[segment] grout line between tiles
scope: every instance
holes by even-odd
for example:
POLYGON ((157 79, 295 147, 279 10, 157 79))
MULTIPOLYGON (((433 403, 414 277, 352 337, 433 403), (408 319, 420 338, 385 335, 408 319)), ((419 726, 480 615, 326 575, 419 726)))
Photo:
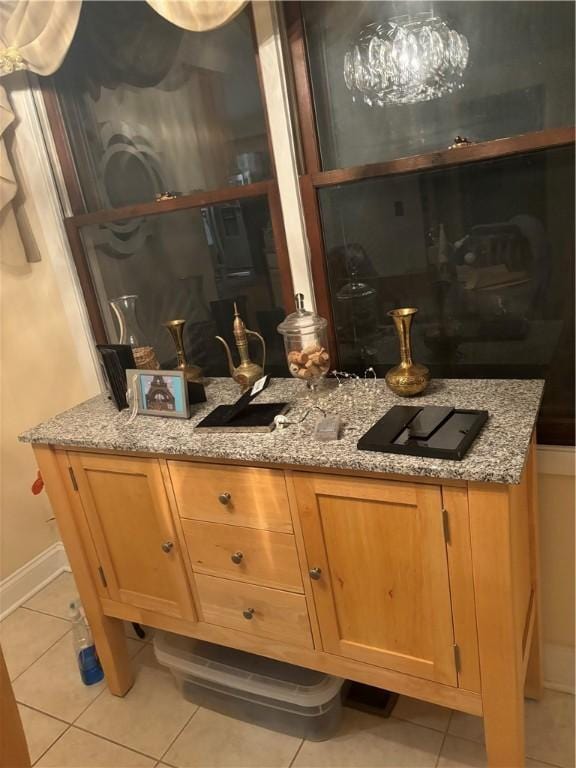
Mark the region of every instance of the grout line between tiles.
MULTIPOLYGON (((108 688, 106 682, 104 682, 102 689, 95 698, 90 701, 74 719, 70 725, 75 725, 80 717, 85 713, 87 709, 99 699, 108 688)), ((105 681, 105 676, 103 680, 105 681)))
POLYGON ((154 755, 150 755, 132 747, 114 740, 111 738, 92 731, 79 725, 75 724, 70 727, 76 728, 75 729, 92 736, 115 745, 149 759, 158 761, 160 759, 154 755))
POLYGON ((12 687, 13 687, 15 682, 26 672, 38 661, 42 658, 59 642, 71 632, 71 629, 69 628, 53 643, 44 651, 29 665, 16 676, 15 678, 11 679, 12 687))
MULTIPOLYGON (((17 703, 21 705, 29 708, 39 713, 57 720, 70 726, 75 725, 77 721, 91 705, 97 701, 108 688, 105 676, 104 678, 104 684, 101 690, 95 698, 90 701, 74 719, 70 722, 59 716, 30 704, 26 702, 21 701, 16 697, 17 703)), ((51 646, 28 667, 21 674, 26 671, 45 655, 58 642, 72 631, 69 630, 51 646)), ((146 647, 146 643, 139 641, 142 646, 129 661, 134 662, 136 658, 146 647)), ((11 682, 14 684, 20 675, 11 682)))
MULTIPOLYGON (((484 741, 476 741, 475 739, 471 739, 465 736, 461 736, 455 733, 450 733, 446 730, 444 742, 448 736, 452 739, 456 739, 458 741, 466 741, 470 744, 475 744, 478 746, 485 747, 484 741)), ((561 765, 557 763, 550 763, 546 760, 544 760, 540 757, 534 757, 526 752, 525 756, 527 760, 534 760, 534 762, 549 766, 552 768, 567 768, 561 765)))
MULTIPOLYGON (((476 740, 462 735, 451 733, 449 731, 449 726, 452 718, 452 714, 448 724, 448 728, 445 733, 442 748, 447 737, 453 738, 457 740, 461 740, 466 742, 485 747, 485 742, 482 740, 476 740)), ((565 768, 565 766, 547 761, 539 757, 534 757, 525 752, 525 758, 541 763, 552 768, 565 768)))
POLYGON ((20 706, 26 708, 57 721, 68 726, 73 724, 66 720, 61 717, 47 712, 41 709, 34 705, 28 704, 30 703, 16 702, 20 706))
POLYGON ((423 724, 423 723, 408 719, 404 718, 397 717, 391 714, 389 719, 391 719, 400 722, 406 723, 430 730, 436 733, 441 733, 443 734, 447 732, 448 724, 444 729, 436 728, 432 726, 423 724))
MULTIPOLYGON (((103 679, 104 684, 101 690, 96 697, 89 702, 76 717, 71 724, 78 727, 82 730, 87 730, 75 725, 79 719, 87 710, 90 707, 108 690, 108 686, 105 675, 103 679)), ((131 665, 135 663, 137 657, 143 652, 146 647, 146 643, 141 643, 142 647, 138 649, 135 655, 129 659, 131 665)), ((152 757, 148 755, 144 755, 147 757, 152 757)))
MULTIPOLYGON (((72 728, 76 728, 78 730, 140 755, 146 758, 160 762, 161 758, 140 751, 95 732, 81 726, 77 722, 91 705, 98 700, 108 688, 105 681, 102 689, 95 698, 90 701, 82 710, 71 723, 44 711, 33 707, 28 707, 42 714, 53 718, 67 725, 67 727, 63 732, 38 758, 34 765, 72 728)), ((142 646, 135 655, 131 658, 131 662, 134 662, 137 656, 145 649, 147 644, 140 641, 142 646)), ((187 721, 186 725, 196 712, 196 710, 187 721)), ((19 702, 24 706, 29 706, 29 705, 19 702)))
POLYGON ((71 623, 71 621, 68 617, 57 614, 52 613, 48 611, 37 608, 33 608, 26 605, 22 605, 21 607, 28 611, 39 614, 55 618, 71 623))
MULTIPOLYGON (((443 750, 448 734, 448 727, 444 733, 443 732, 442 740, 436 759, 434 766, 434 768, 438 768, 442 754, 443 750)), ((450 718, 451 720, 451 715, 450 718)))
POLYGON ((190 716, 186 722, 167 747, 164 751, 159 759, 159 762, 164 762, 164 757, 192 720, 200 709, 200 706, 197 705, 195 710, 190 716))
MULTIPOLYGON (((480 739, 480 740, 475 739, 462 735, 448 732, 447 730, 446 736, 484 747, 485 747, 485 741, 480 739)), ((549 762, 538 757, 535 757, 525 752, 525 758, 538 762, 542 763, 553 768, 565 768, 564 766, 557 764, 549 762)))
POLYGON ((300 744, 297 749, 292 759, 289 764, 289 768, 293 768, 292 767, 300 752, 306 740, 302 739, 300 744))
MULTIPOLYGON (((111 738, 102 734, 88 729, 78 724, 78 721, 82 716, 103 694, 109 688, 105 684, 102 691, 90 702, 86 706, 78 715, 70 726, 96 737, 136 753, 146 758, 162 762, 164 756, 192 719, 200 707, 197 707, 187 720, 181 729, 171 741, 160 757, 148 754, 111 738)), ((131 659, 131 663, 135 663, 138 656, 144 652, 148 644, 142 641, 138 641, 142 646, 131 659)), ((166 672, 167 676, 170 673, 166 672)))
POLYGON ((39 756, 33 764, 35 767, 38 763, 51 748, 55 746, 66 733, 72 728, 72 724, 67 724, 67 728, 58 736, 56 740, 45 749, 39 756))

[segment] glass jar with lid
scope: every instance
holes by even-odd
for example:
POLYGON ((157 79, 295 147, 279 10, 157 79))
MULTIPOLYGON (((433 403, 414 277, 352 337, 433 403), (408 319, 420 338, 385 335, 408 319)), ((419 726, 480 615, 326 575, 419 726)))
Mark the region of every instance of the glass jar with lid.
POLYGON ((302 294, 295 295, 296 311, 287 316, 283 322, 278 325, 277 330, 283 336, 289 371, 296 378, 306 382, 308 388, 314 389, 330 369, 330 357, 328 352, 327 327, 327 320, 313 312, 304 309, 304 298, 302 294))

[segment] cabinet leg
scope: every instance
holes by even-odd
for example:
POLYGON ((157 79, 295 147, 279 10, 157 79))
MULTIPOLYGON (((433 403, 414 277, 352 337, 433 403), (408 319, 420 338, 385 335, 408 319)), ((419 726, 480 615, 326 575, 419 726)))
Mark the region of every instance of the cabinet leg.
POLYGON ((539 628, 539 624, 540 618, 538 614, 538 608, 535 608, 536 613, 534 619, 534 624, 526 672, 525 689, 524 693, 527 698, 538 700, 542 697, 543 688, 541 646, 541 632, 539 628))
POLYGON ((89 619, 98 655, 105 674, 105 678, 109 689, 112 694, 118 696, 124 696, 132 687, 134 680, 132 668, 128 653, 123 621, 101 615, 95 626, 89 617, 89 619))
POLYGON ((483 696, 485 743, 489 768, 522 768, 525 764, 524 723, 524 702, 522 692, 518 690, 512 691, 506 689, 507 681, 502 681, 495 691, 483 690, 483 696))
POLYGON ((522 647, 523 625, 519 617, 515 577, 514 556, 517 545, 508 488, 503 486, 470 483, 469 488, 469 511, 478 636, 482 700, 488 768, 524 768, 524 689, 522 647))
POLYGON ((526 673, 525 696, 532 699, 541 699, 543 687, 542 656, 541 652, 542 644, 540 585, 539 539, 538 496, 536 457, 536 445, 535 438, 533 438, 527 464, 528 502, 528 511, 530 542, 530 564, 531 576, 534 592, 534 606, 535 614, 528 663, 526 673))

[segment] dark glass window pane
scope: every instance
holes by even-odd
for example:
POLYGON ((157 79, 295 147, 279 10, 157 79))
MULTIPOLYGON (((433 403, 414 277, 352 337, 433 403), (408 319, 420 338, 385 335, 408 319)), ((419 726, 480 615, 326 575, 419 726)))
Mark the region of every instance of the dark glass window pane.
POLYGON ((269 177, 269 159, 265 120, 259 87, 248 9, 220 29, 199 33, 188 32, 164 20, 145 2, 84 2, 78 30, 64 64, 55 79, 83 193, 90 211, 154 200, 155 194, 169 190, 181 194, 262 180, 269 177))
MULTIPOLYGON (((285 360, 280 336, 275 329, 285 314, 282 304, 281 285, 266 198, 255 198, 165 214, 83 227, 81 232, 95 288, 110 342, 119 342, 119 327, 109 302, 121 296, 136 295, 135 303, 137 346, 153 345, 160 365, 171 367, 175 362, 175 350, 170 337, 162 322, 180 318, 186 319, 184 338, 189 360, 203 367, 207 375, 229 375, 224 349, 214 337, 219 334, 228 340, 238 362, 232 334, 233 302, 237 302, 242 317, 249 328, 258 331, 267 341, 267 372, 285 375, 285 360)), ((260 361, 261 349, 250 341, 254 361, 260 361)))
POLYGON ((414 358, 430 366, 434 375, 452 377, 547 377, 543 417, 561 422, 574 416, 574 149, 569 147, 437 170, 378 178, 319 190, 331 298, 341 365, 348 371, 374 365, 380 376, 399 359, 398 343, 386 312, 394 307, 413 306, 420 308, 413 327, 414 358))
MULTIPOLYGON (((352 50, 362 30, 371 22, 385 23, 409 13, 413 19, 420 12, 430 12, 430 5, 416 2, 307 2, 302 4, 322 160, 324 170, 378 162, 445 149, 460 135, 478 142, 574 124, 574 4, 569 2, 434 2, 434 15, 445 22, 450 29, 467 38, 469 49, 468 63, 462 74, 462 87, 433 100, 368 106, 361 92, 354 103, 345 81, 344 70, 346 50, 352 50)), ((403 75, 409 81, 418 75, 408 68, 403 75)), ((422 63, 424 49, 420 48, 418 62, 422 63)), ((361 47, 364 62, 369 52, 361 47)))

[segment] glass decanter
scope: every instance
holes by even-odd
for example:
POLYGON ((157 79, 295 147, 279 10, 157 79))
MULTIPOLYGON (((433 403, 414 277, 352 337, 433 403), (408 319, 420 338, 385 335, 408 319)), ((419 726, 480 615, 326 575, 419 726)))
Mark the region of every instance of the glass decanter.
POLYGON ((142 346, 144 334, 139 325, 136 314, 136 304, 138 297, 137 295, 124 295, 108 301, 115 315, 118 322, 119 332, 119 344, 128 344, 136 348, 142 346))
POLYGON ((136 366, 141 369, 159 369, 159 364, 153 347, 144 343, 145 335, 138 322, 136 312, 136 306, 138 295, 124 295, 108 301, 117 319, 119 330, 119 343, 132 346, 136 366))

